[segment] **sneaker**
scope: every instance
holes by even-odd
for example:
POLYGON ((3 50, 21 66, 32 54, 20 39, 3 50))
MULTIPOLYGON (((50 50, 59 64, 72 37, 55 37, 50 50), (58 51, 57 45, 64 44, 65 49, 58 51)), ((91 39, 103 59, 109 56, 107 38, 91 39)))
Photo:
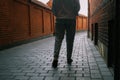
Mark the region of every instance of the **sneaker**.
POLYGON ((53 68, 57 68, 58 62, 58 60, 53 60, 52 65, 53 68))
POLYGON ((71 65, 71 63, 74 61, 72 59, 69 59, 68 58, 67 63, 71 65))

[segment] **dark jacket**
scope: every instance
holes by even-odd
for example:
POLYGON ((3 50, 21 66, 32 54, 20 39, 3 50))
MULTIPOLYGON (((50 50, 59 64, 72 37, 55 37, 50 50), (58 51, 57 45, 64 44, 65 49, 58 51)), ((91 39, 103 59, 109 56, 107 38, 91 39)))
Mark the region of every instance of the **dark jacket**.
POLYGON ((79 0, 53 0, 52 6, 52 10, 53 14, 57 17, 55 18, 64 19, 75 19, 78 14, 78 12, 80 9, 80 5, 79 0))

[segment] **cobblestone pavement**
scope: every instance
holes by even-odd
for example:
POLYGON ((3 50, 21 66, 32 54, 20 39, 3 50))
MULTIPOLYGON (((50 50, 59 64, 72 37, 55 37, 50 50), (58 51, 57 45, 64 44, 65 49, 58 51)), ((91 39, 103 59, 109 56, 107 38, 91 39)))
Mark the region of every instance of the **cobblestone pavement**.
POLYGON ((29 43, 25 44, 15 47, 1 51, 0 52, 0 80, 113 80, 113 77, 110 71, 107 67, 104 61, 97 50, 96 49, 93 44, 93 42, 87 38, 87 33, 85 32, 77 32, 75 38, 73 53, 73 62, 71 66, 69 65, 67 65, 66 54, 66 42, 64 38, 60 53, 59 60, 59 64, 57 69, 53 69, 51 66, 51 65, 53 58, 54 39, 54 37, 50 37, 45 39, 43 39, 29 43))

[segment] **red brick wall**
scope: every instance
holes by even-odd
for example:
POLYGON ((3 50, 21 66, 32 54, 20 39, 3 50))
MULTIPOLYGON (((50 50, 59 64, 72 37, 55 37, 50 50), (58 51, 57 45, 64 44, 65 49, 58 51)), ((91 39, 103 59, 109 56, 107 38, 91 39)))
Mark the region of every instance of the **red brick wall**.
POLYGON ((43 15, 44 19, 44 35, 49 35, 53 30, 52 31, 53 27, 52 25, 53 21, 53 15, 49 14, 52 12, 44 11, 43 15))
POLYGON ((82 30, 87 30, 88 28, 87 23, 88 25, 88 18, 83 16, 78 16, 76 20, 76 29, 77 31, 82 30))
POLYGON ((33 5, 31 5, 30 12, 31 20, 30 18, 31 26, 31 36, 38 37, 36 36, 41 36, 44 31, 43 30, 44 25, 43 22, 43 9, 41 8, 37 8, 37 6, 33 5))
POLYGON ((90 14, 92 15, 95 11, 102 3, 103 0, 89 0, 90 6, 90 14))
POLYGON ((94 25, 96 23, 100 24, 99 25, 99 29, 98 27, 99 31, 99 40, 105 44, 107 47, 108 43, 108 33, 107 35, 108 31, 108 21, 113 19, 115 17, 113 15, 115 14, 111 12, 113 12, 113 5, 112 7, 113 4, 112 3, 114 2, 110 1, 106 2, 108 3, 102 2, 102 0, 97 1, 95 0, 91 0, 90 5, 90 28, 89 26, 91 33, 92 31, 92 25, 91 27, 92 23, 94 25))
POLYGON ((12 9, 11 14, 13 15, 8 17, 11 17, 12 21, 12 25, 10 25, 12 29, 12 42, 20 41, 26 39, 30 38, 29 37, 29 28, 30 24, 29 19, 30 18, 29 15, 29 4, 28 6, 27 1, 24 0, 24 2, 19 0, 14 0, 13 2, 12 0, 11 11, 12 9))
POLYGON ((98 43, 97 45, 99 49, 101 54, 105 59, 105 60, 109 65, 108 59, 109 61, 109 55, 112 53, 109 53, 110 49, 109 47, 113 47, 111 45, 111 43, 114 45, 111 40, 112 39, 109 39, 114 37, 110 36, 111 33, 114 34, 114 28, 115 26, 110 27, 112 26, 110 26, 111 24, 112 23, 114 26, 114 21, 113 23, 112 22, 115 18, 115 14, 114 16, 115 13, 114 8, 115 8, 114 4, 114 0, 89 0, 90 5, 89 6, 89 23, 90 21, 89 26, 90 32, 88 33, 92 36, 90 36, 93 41, 95 42, 96 39, 98 43), (113 29, 113 32, 109 30, 112 29, 113 29), (96 28, 97 27, 98 27, 97 30, 95 30, 96 28), (111 22, 110 24, 110 20, 111 22), (97 34, 97 38, 96 36, 97 34), (96 25, 97 23, 97 26, 96 25))
POLYGON ((26 40, 39 37, 42 36, 49 35, 47 34, 52 34, 54 30, 53 26, 54 21, 52 13, 50 9, 43 7, 39 5, 37 5, 33 3, 27 2, 30 0, 1 0, 0 5, 0 47, 2 47, 4 45, 12 44, 16 42, 23 41, 21 40, 26 40))
POLYGON ((10 18, 11 14, 10 11, 11 13, 11 1, 10 0, 6 1, 7 0, 1 0, 0 3, 0 45, 2 45, 6 43, 9 44, 7 43, 11 43, 12 39, 11 40, 12 34, 12 27, 10 25, 13 23, 11 21, 13 20, 10 18))

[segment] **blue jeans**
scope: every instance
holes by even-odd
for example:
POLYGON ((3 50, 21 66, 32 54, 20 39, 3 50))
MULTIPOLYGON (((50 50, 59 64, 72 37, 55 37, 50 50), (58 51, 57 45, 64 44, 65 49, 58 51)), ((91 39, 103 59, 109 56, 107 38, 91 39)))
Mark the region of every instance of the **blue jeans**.
POLYGON ((73 47, 74 39, 76 28, 76 20, 74 19, 56 19, 55 32, 55 39, 54 54, 54 59, 58 59, 61 46, 64 36, 66 30, 66 36, 67 50, 67 59, 71 59, 73 47))

